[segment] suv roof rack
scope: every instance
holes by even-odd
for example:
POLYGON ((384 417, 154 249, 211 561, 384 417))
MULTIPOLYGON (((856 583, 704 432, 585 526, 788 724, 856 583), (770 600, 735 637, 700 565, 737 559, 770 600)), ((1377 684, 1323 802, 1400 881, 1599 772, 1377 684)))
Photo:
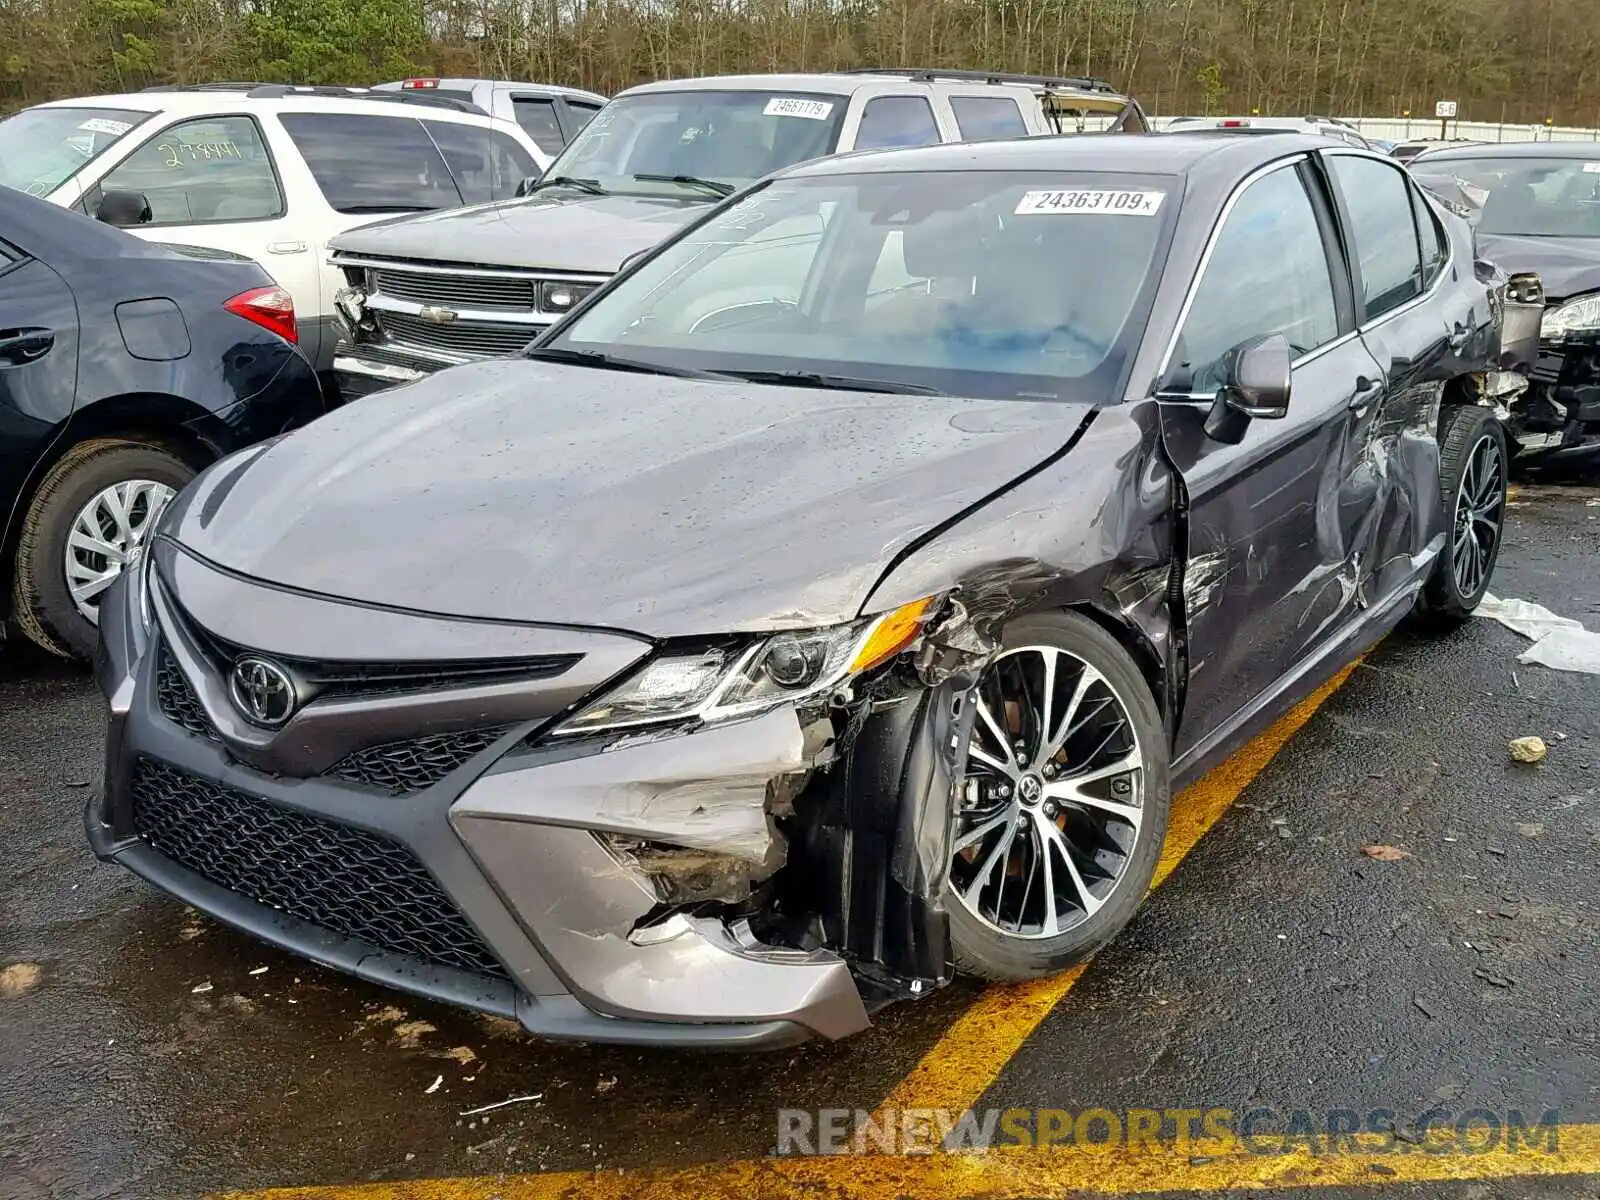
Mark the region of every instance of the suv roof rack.
POLYGON ((153 86, 141 90, 150 93, 201 92, 244 92, 249 99, 282 99, 300 96, 374 100, 387 103, 418 104, 489 116, 482 107, 469 101, 424 90, 380 91, 371 88, 328 85, 293 85, 252 82, 235 82, 153 86))
POLYGON ((1120 92, 1105 80, 1091 77, 1051 76, 961 69, 872 67, 846 70, 844 74, 897 76, 925 82, 943 81, 1000 84, 1019 84, 1049 88, 1068 88, 1120 96, 1120 92))

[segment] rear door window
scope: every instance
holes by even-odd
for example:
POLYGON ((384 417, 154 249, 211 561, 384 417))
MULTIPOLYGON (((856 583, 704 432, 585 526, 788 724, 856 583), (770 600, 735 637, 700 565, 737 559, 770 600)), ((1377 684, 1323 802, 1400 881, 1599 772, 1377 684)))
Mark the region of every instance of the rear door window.
POLYGON ((555 102, 549 98, 513 97, 513 113, 518 123, 541 150, 551 154, 557 153, 563 148, 565 141, 556 113, 555 102))
POLYGON ((601 106, 592 103, 570 100, 565 101, 567 134, 569 140, 588 124, 599 111, 601 106))
POLYGON ((500 131, 451 122, 425 121, 425 126, 444 157, 465 203, 476 204, 512 197, 521 179, 537 172, 537 166, 527 151, 512 138, 500 131))
POLYGON ((1430 287, 1442 272, 1448 257, 1448 243, 1436 217, 1419 189, 1413 185, 1409 185, 1421 246, 1423 269, 1423 287, 1430 287))
POLYGON ((1330 169, 1343 201, 1358 262, 1365 305, 1365 320, 1372 321, 1420 295, 1422 288, 1422 265, 1409 185, 1403 169, 1374 159, 1338 154, 1329 156, 1330 169))
POLYGON ((275 219, 285 213, 285 203, 267 147, 253 118, 245 116, 226 116, 186 121, 162 130, 111 171, 100 183, 101 190, 142 193, 149 202, 153 225, 187 225, 275 219))
POLYGON ((1026 136, 1027 129, 1019 107, 1013 98, 1005 96, 989 97, 951 96, 950 101, 962 139, 969 141, 994 140, 1026 136))
POLYGON ((458 207, 464 202, 450 170, 421 120, 364 114, 301 114, 285 114, 279 118, 303 157, 329 205, 340 213, 371 213, 421 211, 458 207))
POLYGON ((868 101, 863 111, 855 143, 856 149, 877 149, 900 148, 937 144, 942 141, 933 111, 927 99, 921 96, 881 96, 868 101))

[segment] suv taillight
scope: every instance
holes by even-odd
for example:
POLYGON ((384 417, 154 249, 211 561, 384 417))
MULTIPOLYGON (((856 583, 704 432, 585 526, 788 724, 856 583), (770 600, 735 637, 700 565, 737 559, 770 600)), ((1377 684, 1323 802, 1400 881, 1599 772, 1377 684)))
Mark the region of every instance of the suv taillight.
POLYGON ((298 343, 298 332, 294 303, 291 295, 280 286, 256 288, 236 296, 226 302, 223 307, 228 311, 276 334, 291 343, 298 343))

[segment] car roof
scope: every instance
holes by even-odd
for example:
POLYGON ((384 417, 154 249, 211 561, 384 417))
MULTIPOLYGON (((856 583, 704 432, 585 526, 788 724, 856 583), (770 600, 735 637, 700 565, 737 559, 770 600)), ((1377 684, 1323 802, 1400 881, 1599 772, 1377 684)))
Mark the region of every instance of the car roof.
POLYGON ((1440 144, 1418 156, 1430 162, 1458 159, 1508 158, 1568 158, 1576 160, 1600 161, 1600 144, 1590 141, 1551 141, 1547 142, 1476 143, 1464 145, 1440 144))
POLYGON ((45 102, 34 107, 78 109, 103 108, 186 117, 203 117, 260 108, 291 113, 366 113, 420 117, 477 124, 493 120, 487 112, 424 104, 367 93, 346 96, 297 94, 263 97, 248 94, 257 85, 241 85, 237 90, 213 86, 202 89, 110 94, 45 102))
MULTIPOLYGON (((1295 153, 1329 150, 1330 140, 1318 135, 1291 133, 1236 133, 1228 129, 1177 133, 1042 136, 975 143, 957 143, 908 149, 861 151, 804 162, 781 173, 785 177, 840 175, 876 172, 1040 170, 1181 174, 1208 160, 1222 171, 1241 175, 1295 153)), ((1352 153, 1365 153, 1351 146, 1352 153)))
MULTIPOLYGON (((403 91, 403 83, 419 79, 435 82, 439 90, 473 90, 480 87, 499 89, 510 89, 591 100, 603 101, 607 98, 598 93, 568 86, 538 82, 468 77, 411 76, 404 80, 397 80, 373 85, 374 90, 389 91, 403 91)), ((414 89, 421 91, 433 89, 414 89)))
MULTIPOLYGON (((932 82, 948 86, 960 86, 965 81, 953 79, 913 79, 914 73, 909 68, 904 75, 875 73, 863 74, 840 72, 752 74, 697 77, 656 81, 639 85, 618 93, 618 97, 652 93, 692 91, 778 91, 848 95, 867 88, 880 88, 885 85, 900 86, 910 83, 921 85, 932 82)), ((987 84, 970 80, 982 86, 1000 86, 1026 90, 1026 84, 1009 82, 987 84)))

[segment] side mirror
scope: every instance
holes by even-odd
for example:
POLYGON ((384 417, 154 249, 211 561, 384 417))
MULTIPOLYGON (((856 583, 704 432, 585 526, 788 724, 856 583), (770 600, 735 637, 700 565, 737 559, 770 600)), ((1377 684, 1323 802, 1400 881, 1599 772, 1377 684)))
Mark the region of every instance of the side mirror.
POLYGON ((1205 422, 1205 433, 1214 440, 1234 444, 1240 442, 1251 419, 1284 419, 1288 413, 1292 376, 1292 352, 1283 334, 1271 334, 1248 340, 1228 351, 1221 362, 1223 385, 1205 422))
POLYGON ((104 192, 96 209, 95 217, 98 221, 123 228, 150 223, 154 219, 147 196, 140 192, 108 190, 104 192))
POLYGON ((516 187, 514 194, 515 199, 527 196, 540 181, 544 173, 543 168, 538 168, 536 173, 523 177, 516 187))

